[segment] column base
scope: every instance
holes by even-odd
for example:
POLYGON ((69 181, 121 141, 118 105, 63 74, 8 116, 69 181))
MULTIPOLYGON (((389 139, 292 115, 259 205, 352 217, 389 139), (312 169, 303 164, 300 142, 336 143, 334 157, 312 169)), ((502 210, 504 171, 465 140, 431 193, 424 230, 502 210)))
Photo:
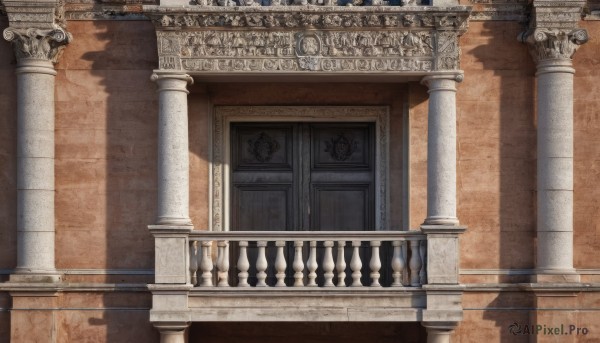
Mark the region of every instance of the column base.
POLYGON ((427 332, 427 343, 450 343, 450 338, 452 333, 456 327, 458 323, 456 322, 422 322, 422 325, 426 328, 427 332))
POLYGON ((579 274, 573 269, 569 269, 565 270, 561 269, 537 269, 531 279, 531 282, 536 283, 577 283, 581 282, 581 278, 579 274))
POLYGON ((424 221, 422 225, 438 225, 455 226, 459 226, 459 221, 457 218, 447 217, 429 217, 424 220, 424 221))
POLYGON ((162 217, 158 217, 157 220, 156 225, 160 225, 179 226, 193 226, 192 222, 190 218, 180 218, 162 217))
POLYGON ((9 282, 20 283, 57 283, 62 281, 62 275, 56 271, 34 271, 27 269, 21 269, 17 268, 14 273, 9 276, 9 282))
POLYGON ((157 322, 152 324, 158 329, 160 333, 160 343, 184 343, 187 341, 186 337, 187 329, 191 323, 187 322, 157 322))

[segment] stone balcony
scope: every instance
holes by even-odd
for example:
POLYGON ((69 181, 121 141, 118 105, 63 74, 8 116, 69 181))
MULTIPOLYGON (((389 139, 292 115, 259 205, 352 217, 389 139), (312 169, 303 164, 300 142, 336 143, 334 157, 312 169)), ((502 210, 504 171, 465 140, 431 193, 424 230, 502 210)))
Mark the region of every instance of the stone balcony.
POLYGON ((462 289, 457 281, 458 267, 458 235, 462 232, 455 227, 427 226, 418 231, 242 231, 221 232, 197 231, 182 227, 149 226, 156 239, 156 283, 148 286, 154 294, 150 321, 163 323, 167 322, 288 321, 378 321, 459 321, 462 317, 461 297, 462 289))

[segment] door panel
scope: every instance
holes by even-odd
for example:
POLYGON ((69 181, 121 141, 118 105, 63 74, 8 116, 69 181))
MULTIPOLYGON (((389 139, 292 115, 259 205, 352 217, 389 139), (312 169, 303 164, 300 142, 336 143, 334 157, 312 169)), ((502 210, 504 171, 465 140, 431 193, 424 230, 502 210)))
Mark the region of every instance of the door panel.
POLYGON ((259 184, 250 186, 236 184, 234 191, 234 206, 232 210, 236 212, 233 216, 235 220, 232 224, 238 230, 246 230, 277 231, 288 230, 292 227, 290 221, 292 213, 292 191, 290 185, 259 184))
POLYGON ((311 229, 315 230, 334 231, 360 231, 368 229, 372 229, 370 217, 370 208, 369 195, 371 191, 369 184, 358 184, 350 185, 338 184, 313 184, 312 188, 314 209, 311 214, 312 222, 311 229))

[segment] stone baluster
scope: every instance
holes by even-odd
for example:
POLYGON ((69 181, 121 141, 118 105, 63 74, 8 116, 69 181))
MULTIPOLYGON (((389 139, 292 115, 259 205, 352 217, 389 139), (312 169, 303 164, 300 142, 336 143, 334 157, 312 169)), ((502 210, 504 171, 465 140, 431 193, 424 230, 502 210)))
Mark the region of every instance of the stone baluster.
POLYGON ((293 286, 300 287, 304 285, 303 280, 303 276, 304 264, 302 258, 302 253, 303 241, 295 241, 294 244, 295 250, 295 254, 293 264, 293 268, 295 272, 294 277, 295 281, 293 286))
POLYGON ((247 254, 248 241, 239 241, 239 256, 237 264, 237 267, 239 271, 238 276, 238 287, 248 287, 250 286, 248 282, 249 273, 248 272, 250 265, 247 254))
POLYGON ((199 251, 198 246, 198 242, 194 241, 190 241, 189 254, 190 261, 189 262, 190 278, 192 286, 193 285, 197 285, 198 283, 197 273, 198 269, 198 253, 199 251))
POLYGON ((218 252, 218 265, 217 263, 218 271, 218 280, 219 278, 218 285, 220 287, 229 287, 228 279, 229 267, 229 245, 227 241, 219 241, 218 244, 219 251, 218 252))
POLYGON ((318 267, 318 265, 316 257, 316 250, 317 242, 315 241, 311 241, 310 244, 310 249, 309 258, 307 262, 307 268, 309 272, 308 275, 308 281, 307 286, 313 287, 317 287, 316 278, 317 276, 316 271, 318 267))
POLYGON ((266 280, 267 275, 266 271, 268 267, 266 256, 266 251, 267 241, 257 241, 258 251, 258 257, 256 262, 257 278, 257 287, 267 287, 266 280))
POLYGON ((211 251, 212 245, 212 241, 204 241, 201 243, 202 247, 202 259, 200 264, 200 268, 202 272, 201 276, 202 280, 200 285, 204 287, 208 287, 213 286, 212 276, 213 264, 211 251))
POLYGON ((345 256, 345 251, 344 253, 346 242, 344 241, 338 241, 337 245, 338 249, 337 251, 336 268, 338 281, 337 286, 340 287, 345 287, 345 281, 346 275, 345 271, 346 267, 345 256))
POLYGON ((419 273, 420 284, 423 285, 427 283, 426 270, 427 272, 427 240, 420 240, 419 243, 419 249, 420 257, 422 262, 422 266, 419 273))
POLYGON ((409 263, 410 273, 410 286, 420 286, 420 277, 419 273, 422 266, 421 256, 419 250, 419 240, 410 240, 410 251, 411 255, 409 263))
MULTIPOLYGON (((54 138, 55 128, 55 80, 56 72, 54 66, 61 50, 71 41, 71 35, 57 25, 52 29, 24 28, 31 19, 53 18, 54 8, 35 8, 43 12, 22 14, 23 5, 5 4, 11 26, 4 30, 3 36, 7 41, 12 42, 17 60, 16 70, 17 108, 17 164, 16 171, 17 183, 16 234, 17 246, 17 263, 14 273, 9 277, 12 282, 57 282, 60 278, 55 268, 55 183, 54 172, 55 142, 54 138), (18 19, 27 16, 27 21, 18 19)), ((44 23, 44 27, 51 26, 44 23)))
POLYGON ((324 273, 324 287, 334 287, 333 278, 334 274, 333 271, 335 266, 332 253, 333 241, 324 241, 325 252, 322 265, 324 273))
POLYGON ((362 287, 361 277, 362 275, 361 271, 362 265, 361 259, 359 253, 359 249, 361 245, 361 241, 352 241, 353 252, 352 257, 350 263, 350 267, 352 271, 352 277, 353 281, 351 287, 362 287))
POLYGON ((285 280, 285 273, 287 265, 284 254, 284 250, 286 243, 285 241, 276 241, 277 253, 275 264, 277 282, 275 286, 278 287, 286 287, 285 280))
POLYGON ((393 280, 392 286, 396 286, 398 287, 403 286, 402 281, 402 274, 404 270, 406 263, 404 259, 403 251, 403 247, 406 241, 392 241, 393 249, 392 266, 393 272, 393 276, 394 282, 393 280))
POLYGON ((379 280, 380 276, 379 271, 381 267, 381 262, 379 254, 379 249, 381 245, 381 241, 371 241, 370 244, 372 249, 372 253, 371 258, 369 265, 371 272, 370 276, 372 279, 371 287, 381 287, 379 280))

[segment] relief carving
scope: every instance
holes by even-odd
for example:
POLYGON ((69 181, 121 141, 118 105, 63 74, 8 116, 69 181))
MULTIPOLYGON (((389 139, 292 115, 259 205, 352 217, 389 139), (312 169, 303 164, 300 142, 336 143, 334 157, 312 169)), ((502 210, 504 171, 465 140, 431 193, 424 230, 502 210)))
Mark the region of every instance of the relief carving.
MULTIPOLYGON (((184 70, 196 71, 312 71, 319 70, 336 71, 368 70, 383 71, 393 71, 412 70, 427 71, 432 70, 434 52, 433 39, 430 31, 350 31, 346 32, 326 31, 293 32, 289 31, 249 31, 205 31, 201 32, 158 32, 161 69, 177 69, 180 62, 184 70)), ((445 50, 446 54, 455 54, 453 49, 445 50)))
POLYGON ((70 42, 72 38, 70 33, 59 27, 52 29, 38 29, 34 28, 26 29, 17 29, 9 27, 3 31, 3 37, 8 41, 13 43, 17 59, 23 59, 28 58, 49 60, 53 62, 56 62, 64 46, 70 42))

